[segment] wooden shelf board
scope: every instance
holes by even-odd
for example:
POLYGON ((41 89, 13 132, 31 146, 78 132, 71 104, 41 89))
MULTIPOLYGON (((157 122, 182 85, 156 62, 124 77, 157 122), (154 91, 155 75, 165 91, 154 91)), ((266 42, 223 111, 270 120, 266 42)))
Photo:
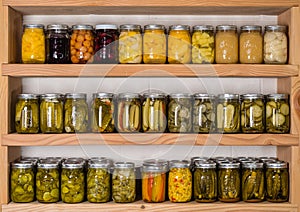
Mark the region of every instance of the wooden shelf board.
POLYGON ((78 212, 93 211, 121 211, 119 210, 126 211, 169 211, 173 210, 178 211, 218 211, 222 212, 235 211, 252 211, 267 212, 271 211, 290 212, 297 212, 297 205, 292 204, 288 203, 270 203, 266 202, 258 203, 246 203, 242 202, 234 203, 219 203, 221 202, 203 204, 195 202, 181 203, 172 203, 168 202, 158 203, 145 203, 142 201, 137 201, 137 202, 126 204, 121 204, 110 202, 106 203, 96 204, 85 202, 78 204, 66 204, 61 202, 52 204, 44 204, 36 202, 30 203, 11 203, 2 205, 2 212, 11 212, 20 211, 24 212, 35 211, 43 212, 54 211, 74 211, 78 212))
POLYGON ((299 145, 299 139, 298 135, 284 134, 185 134, 167 133, 161 134, 157 133, 142 133, 132 134, 120 133, 102 134, 98 133, 72 134, 18 134, 15 133, 11 134, 2 134, 2 145, 9 146, 49 146, 96 145, 188 145, 211 146, 267 146, 271 145, 276 146, 295 146, 299 145))
POLYGON ((2 64, 2 76, 25 77, 40 77, 44 76, 55 77, 90 77, 94 76, 105 77, 178 77, 216 77, 214 76, 223 77, 294 77, 299 75, 299 69, 297 65, 275 65, 259 64, 255 65, 237 64, 215 64, 211 65, 197 64, 103 64, 99 65, 95 64, 63 64, 59 65, 53 64, 2 64))

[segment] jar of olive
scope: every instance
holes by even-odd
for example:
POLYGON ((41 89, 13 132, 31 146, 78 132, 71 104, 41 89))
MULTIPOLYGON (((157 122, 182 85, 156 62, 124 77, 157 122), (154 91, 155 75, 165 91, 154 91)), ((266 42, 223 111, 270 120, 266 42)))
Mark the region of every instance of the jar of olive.
POLYGON ((139 94, 133 93, 123 93, 118 95, 117 100, 117 115, 116 113, 117 121, 117 128, 118 132, 139 132, 141 127, 141 102, 139 94))
POLYGON ((84 161, 74 159, 76 160, 68 160, 64 161, 62 165, 61 180, 61 197, 63 202, 68 203, 79 203, 83 201, 84 201, 85 193, 85 182, 84 165, 85 165, 84 161))
POLYGON ((203 161, 196 161, 195 163, 194 180, 193 184, 194 190, 194 197, 197 202, 213 202, 217 200, 217 179, 216 164, 215 162, 203 161))
POLYGON ((168 44, 168 62, 171 63, 190 63, 191 61, 191 42, 190 27, 187 25, 172 25, 169 27, 168 44))
POLYGON ((143 95, 142 111, 143 129, 144 132, 164 132, 166 128, 167 123, 166 116, 166 97, 164 94, 154 93, 147 93, 143 95))
POLYGON ((238 45, 239 45, 238 40, 237 26, 233 25, 218 25, 216 28, 216 35, 215 40, 216 44, 215 45, 216 57, 215 59, 216 63, 221 64, 231 64, 238 63, 238 56, 239 58, 238 50, 239 52, 238 45))
POLYGON ((185 133, 186 132, 190 132, 192 129, 192 96, 189 94, 170 94, 169 98, 168 111, 168 128, 169 132, 181 132, 185 133))
POLYGON ((243 94, 245 95, 241 95, 241 129, 243 133, 263 133, 265 128, 264 124, 265 116, 265 111, 264 96, 261 94, 243 94))
POLYGON ((186 160, 173 160, 169 162, 170 171, 169 169, 168 184, 168 196, 170 201, 173 202, 187 202, 191 200, 192 194, 192 176, 191 172, 189 168, 190 163, 186 160))
POLYGON ((55 94, 44 94, 41 96, 40 111, 40 128, 42 133, 62 133, 63 129, 63 99, 61 94, 57 94, 53 93, 55 94))
POLYGON ((251 161, 253 162, 243 162, 242 165, 242 197, 243 201, 248 202, 260 202, 264 200, 265 194, 265 183, 264 166, 262 162, 257 162, 251 161))
POLYGON ((220 162, 218 168, 218 199, 223 202, 236 202, 240 200, 240 194, 241 190, 240 185, 241 187, 240 180, 240 163, 236 162, 220 162))
POLYGON ((88 128, 88 106, 86 102, 86 94, 80 93, 68 93, 67 95, 66 93, 66 98, 64 106, 64 127, 66 132, 69 133, 79 133, 86 132, 88 128))
POLYGON ((37 169, 36 180, 36 199, 40 202, 45 203, 49 203, 58 202, 60 198, 60 191, 59 193, 60 185, 59 165, 56 161, 45 160, 38 163, 37 169))
POLYGON ((118 162, 114 164, 114 169, 112 179, 112 197, 115 202, 120 203, 127 203, 134 202, 136 197, 136 184, 135 167, 134 163, 128 162, 118 162))
POLYGON ((202 64, 207 63, 211 64, 214 62, 215 52, 215 47, 214 30, 213 26, 209 25, 196 25, 198 26, 193 26, 192 45, 192 62, 195 64, 199 63, 202 64))
POLYGON ((206 94, 194 94, 193 109, 193 132, 200 133, 207 133, 211 132, 215 130, 215 96, 206 94))
POLYGON ((266 197, 267 201, 272 202, 284 202, 288 201, 289 195, 289 180, 288 165, 286 162, 282 161, 278 161, 276 162, 270 162, 266 164, 266 197))
POLYGON ((290 128, 290 113, 289 98, 288 94, 270 94, 266 96, 266 131, 269 133, 288 133, 290 128))
POLYGON ((114 95, 111 93, 94 93, 93 96, 91 111, 91 124, 92 132, 96 132, 105 133, 114 132, 115 127, 114 112, 114 104, 113 99, 114 95))
POLYGON ((217 116, 217 120, 216 128, 217 126, 217 131, 223 133, 236 133, 240 131, 240 108, 239 95, 235 94, 220 94, 219 96, 218 94, 217 105, 217 112, 216 110, 217 116))
POLYGON ((22 162, 14 162, 11 164, 10 183, 10 196, 12 201, 15 202, 24 203, 31 202, 33 201, 35 196, 34 183, 34 176, 33 163, 28 161, 24 161, 22 162))
POLYGON ((88 162, 87 181, 87 200, 92 203, 107 202, 110 200, 110 193, 111 189, 110 184, 110 175, 111 161, 107 159, 100 159, 96 160, 91 160, 88 162))
POLYGON ((143 48, 142 44, 142 35, 141 33, 142 29, 140 25, 127 24, 125 25, 120 25, 119 46, 119 61, 121 64, 132 63, 137 64, 142 62, 142 52, 143 48))
POLYGON ((39 107, 38 96, 34 94, 18 94, 18 99, 15 110, 15 125, 17 133, 38 133, 39 131, 39 107))

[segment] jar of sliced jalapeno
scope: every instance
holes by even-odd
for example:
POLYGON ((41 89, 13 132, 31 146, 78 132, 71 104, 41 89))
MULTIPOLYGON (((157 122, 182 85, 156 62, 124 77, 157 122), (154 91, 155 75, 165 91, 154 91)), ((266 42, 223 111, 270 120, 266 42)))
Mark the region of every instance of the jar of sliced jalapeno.
POLYGON ((164 94, 152 93, 148 93, 143 95, 144 99, 143 97, 142 110, 143 130, 145 132, 164 132, 166 128, 167 123, 166 118, 166 98, 164 94))
POLYGON ((217 116, 217 131, 223 133, 235 133, 240 131, 240 110, 239 95, 235 94, 220 94, 219 96, 218 94, 217 107, 217 112, 216 110, 217 116))
POLYGON ((80 93, 70 93, 66 94, 66 100, 64 106, 64 127, 66 132, 69 133, 82 132, 86 132, 88 127, 88 106, 86 102, 86 94, 80 93))
POLYGON ((62 133, 63 129, 63 99, 61 94, 44 94, 41 96, 40 111, 40 126, 42 133, 62 133))
POLYGON ((192 96, 188 94, 171 94, 169 99, 168 110, 168 130, 171 132, 181 132, 185 133, 186 132, 190 132, 192 128, 192 96))
POLYGON ((193 108, 193 132, 200 133, 207 133, 211 132, 215 130, 215 100, 213 95, 203 94, 196 94, 194 95, 193 108))
POLYGON ((192 194, 192 176, 191 172, 189 168, 190 163, 186 160, 171 160, 169 164, 170 169, 169 173, 168 182, 168 196, 170 201, 173 202, 187 202, 191 200, 192 194))
POLYGON ((284 202, 288 201, 289 195, 289 180, 288 165, 286 162, 282 161, 278 161, 276 162, 270 162, 266 164, 266 197, 267 201, 272 202, 284 202))
POLYGON ((36 177, 36 199, 40 202, 45 203, 49 203, 58 202, 60 198, 60 191, 59 193, 60 184, 59 165, 57 162, 48 160, 46 158, 46 160, 39 162, 38 165, 36 177))
POLYGON ((265 108, 263 95, 261 94, 244 94, 246 95, 241 95, 241 129, 243 133, 263 133, 264 131, 265 108))
POLYGON ((141 103, 139 94, 133 93, 122 93, 124 94, 119 94, 117 100, 117 115, 116 113, 117 121, 117 128, 118 132, 139 132, 141 127, 141 103))
POLYGON ((264 200, 265 194, 265 183, 264 170, 264 166, 262 162, 255 162, 251 161, 253 162, 243 162, 242 165, 242 197, 243 201, 248 202, 260 202, 264 200))
POLYGON ((240 185, 241 187, 240 180, 240 163, 236 162, 220 162, 218 168, 218 197, 220 201, 225 202, 236 202, 240 200, 240 194, 241 190, 240 185))
POLYGON ((62 166, 61 179, 61 197, 63 202, 68 203, 79 203, 83 201, 85 196, 85 182, 84 165, 85 165, 84 161, 75 159, 73 160, 68 160, 67 158, 67 160, 63 162, 62 166))
POLYGON ((11 164, 10 183, 10 196, 12 201, 14 202, 18 202, 22 203, 31 202, 33 201, 35 196, 34 183, 34 176, 33 163, 29 161, 25 161, 21 162, 14 162, 11 164))
POLYGON ((115 202, 120 203, 127 203, 134 202, 136 197, 136 179, 134 167, 134 163, 128 162, 119 162, 115 163, 114 168, 112 179, 112 197, 115 202))
POLYGON ((18 97, 18 101, 16 105, 15 112, 15 123, 16 131, 19 133, 38 133, 39 129, 39 107, 38 96, 34 94, 19 94, 18 97))
POLYGON ((267 94, 266 105, 266 131, 269 133, 288 133, 290 128, 290 110, 288 94, 269 94, 268 96, 267 94))

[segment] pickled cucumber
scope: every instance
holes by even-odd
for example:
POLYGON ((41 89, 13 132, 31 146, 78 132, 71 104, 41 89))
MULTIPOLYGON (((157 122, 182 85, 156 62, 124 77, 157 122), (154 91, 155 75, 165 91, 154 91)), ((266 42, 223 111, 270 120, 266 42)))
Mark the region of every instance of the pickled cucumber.
POLYGON ((267 168, 266 175, 266 184, 267 182, 266 196, 267 200, 271 202, 284 202, 288 201, 289 193, 289 177, 288 172, 286 168, 267 168))
POLYGON ((243 201, 250 202, 260 202, 264 200, 265 194, 264 184, 265 180, 264 176, 264 172, 262 168, 257 169, 245 168, 243 169, 242 178, 242 197, 243 201))
POLYGON ((209 169, 203 168, 205 169, 200 168, 196 168, 195 172, 194 173, 194 197, 197 202, 213 202, 217 200, 217 174, 215 169, 209 169))
POLYGON ((236 202, 240 200, 240 191, 241 193, 240 184, 240 176, 239 169, 237 168, 220 168, 218 172, 218 197, 220 201, 225 202, 236 202))
POLYGON ((212 100, 208 99, 195 99, 193 105, 193 132, 200 133, 207 133, 215 130, 215 118, 214 103, 212 100))
POLYGON ((107 169, 103 168, 88 168, 87 177, 87 198, 89 202, 97 203, 98 202, 108 202, 110 199, 110 174, 107 169))

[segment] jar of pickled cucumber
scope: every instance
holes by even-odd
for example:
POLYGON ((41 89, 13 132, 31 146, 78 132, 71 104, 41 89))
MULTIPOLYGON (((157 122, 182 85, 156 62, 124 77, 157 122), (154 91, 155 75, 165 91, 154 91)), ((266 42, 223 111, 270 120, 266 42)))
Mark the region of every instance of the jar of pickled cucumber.
POLYGON ((215 162, 201 161, 196 161, 195 163, 194 180, 193 184, 194 190, 194 197, 197 202, 213 202, 217 200, 217 179, 216 164, 215 162))
POLYGON ((144 132, 164 132, 166 129, 167 122, 166 117, 166 97, 164 94, 154 93, 147 93, 143 95, 142 111, 143 129, 144 132))
POLYGON ((123 93, 118 95, 117 100, 117 115, 116 113, 117 121, 117 128, 118 132, 139 132, 141 127, 141 102, 139 94, 133 93, 123 93))
POLYGON ((67 133, 78 133, 86 132, 88 128, 88 106, 86 102, 86 94, 80 93, 68 93, 65 98, 66 98, 64 106, 64 128, 67 133))
POLYGON ((288 165, 286 162, 282 161, 278 161, 276 162, 270 162, 266 164, 266 197, 267 201, 272 202, 284 202, 288 201, 289 197, 289 178, 288 165))
POLYGON ((238 56, 239 58, 238 50, 239 52, 238 46, 239 44, 238 39, 237 26, 233 25, 218 25, 216 28, 216 33, 215 40, 216 44, 215 45, 216 57, 215 59, 216 63, 223 64, 231 64, 238 63, 238 56))
POLYGON ((128 24, 124 25, 120 25, 119 47, 119 62, 122 64, 128 63, 132 63, 137 64, 142 62, 142 53, 143 47, 142 36, 141 32, 142 30, 140 25, 137 25, 128 24))
POLYGON ((110 199, 110 190, 111 192, 110 181, 111 181, 110 176, 111 161, 107 159, 101 159, 97 160, 91 160, 88 162, 87 181, 87 199, 88 201, 93 203, 108 202, 110 199))
POLYGON ((246 162, 242 163, 242 197, 243 201, 248 202, 260 202, 264 200, 265 196, 265 183, 264 166, 262 162, 256 162, 252 161, 254 162, 246 162))
POLYGON ((93 96, 91 111, 91 124, 92 132, 96 132, 105 133, 114 132, 115 126, 115 121, 114 112, 115 114, 114 108, 114 104, 113 100, 114 94, 110 93, 94 93, 93 96))
POLYGON ((61 178, 61 197, 63 202, 68 203, 79 203, 83 201, 84 201, 85 195, 85 184, 86 180, 85 179, 84 168, 85 164, 84 161, 78 160, 74 159, 76 160, 68 160, 64 161, 62 165, 61 178))
POLYGON ((41 95, 40 112, 40 128, 42 133, 62 133, 63 131, 63 99, 61 94, 57 94, 53 93, 55 94, 45 94, 41 95))
POLYGON ((266 98, 266 131, 269 133, 288 133, 290 128, 290 111, 289 98, 288 94, 268 94, 266 98))
POLYGON ((215 130, 215 101, 215 97, 214 95, 202 94, 194 94, 193 109, 193 132, 200 133, 207 133, 211 132, 215 130))
POLYGON ((240 163, 236 162, 221 162, 218 167, 218 199, 223 202, 238 202, 240 199, 240 194, 241 190, 240 185, 241 187, 240 180, 240 163))
POLYGON ((191 200, 192 194, 192 174, 189 168, 190 163, 186 160, 173 160, 169 162, 169 166, 170 170, 169 169, 168 184, 168 196, 170 201, 173 202, 187 202, 191 200))
POLYGON ((169 132, 181 132, 185 133, 186 132, 190 132, 192 129, 192 96, 188 94, 170 94, 168 108, 168 128, 169 132))
POLYGON ((136 184, 135 167, 134 163, 128 162, 118 162, 114 164, 114 169, 112 177, 112 197, 115 202, 120 203, 127 203, 134 202, 136 197, 136 184))
POLYGON ((147 64, 153 64, 157 63, 158 64, 162 64, 166 63, 166 55, 167 43, 166 38, 165 29, 164 25, 160 25, 152 24, 150 25, 146 25, 144 26, 143 47, 143 62, 147 64))
POLYGON ((248 25, 246 26, 242 26, 240 30, 239 45, 239 57, 240 63, 251 64, 258 64, 263 62, 263 44, 262 27, 260 26, 252 25, 248 25))
POLYGON ((207 63, 211 64, 214 63, 215 51, 215 50, 214 27, 210 25, 198 25, 193 27, 192 44, 192 63, 196 64, 198 63, 202 64, 207 63))
POLYGON ((45 61, 46 56, 45 49, 45 42, 44 25, 40 24, 27 24, 23 26, 22 45, 22 62, 25 63, 44 63, 45 61))
POLYGON ((14 162, 11 164, 10 181, 10 197, 13 202, 24 203, 31 202, 33 201, 35 196, 34 183, 34 173, 33 166, 32 162, 26 161, 22 161, 24 162, 14 162))
POLYGON ((39 131, 39 107, 38 96, 34 94, 18 94, 18 99, 15 110, 15 126, 17 133, 38 133, 39 131))
POLYGON ((171 63, 190 63, 191 61, 191 42, 190 27, 187 25, 172 25, 169 27, 168 42, 168 62, 171 63))
POLYGON ((220 94, 219 96, 218 94, 217 105, 217 112, 216 110, 217 117, 216 122, 217 131, 223 133, 236 133, 240 131, 240 110, 239 95, 235 94, 220 94))
POLYGON ((241 95, 241 129, 243 133, 263 133, 265 128, 264 122, 265 118, 265 111, 264 96, 261 94, 243 94, 245 95, 241 95))
POLYGON ((283 64, 287 63, 288 55, 288 41, 287 30, 287 26, 279 25, 267 25, 266 27, 265 25, 264 44, 264 62, 270 64, 283 64))
POLYGON ((64 24, 51 24, 47 26, 46 41, 46 45, 47 63, 54 64, 66 64, 70 62, 70 37, 68 31, 68 26, 64 24))
POLYGON ((95 28, 96 33, 95 38, 95 49, 94 62, 97 63, 101 63, 114 64, 118 63, 118 29, 117 25, 107 24, 97 24, 95 28))
POLYGON ((148 202, 163 202, 165 199, 166 187, 167 179, 166 175, 168 167, 167 164, 161 163, 151 163, 147 162, 149 163, 144 163, 142 169, 142 197, 143 201, 148 202))
POLYGON ((88 62, 93 62, 94 48, 94 41, 93 26, 89 25, 73 25, 72 27, 72 31, 70 43, 70 48, 71 62, 75 64, 84 64, 88 62))
POLYGON ((59 193, 60 185, 59 165, 57 162, 48 160, 43 160, 45 161, 39 162, 37 167, 36 182, 36 199, 40 202, 45 203, 49 203, 58 202, 60 198, 60 191, 59 193))

